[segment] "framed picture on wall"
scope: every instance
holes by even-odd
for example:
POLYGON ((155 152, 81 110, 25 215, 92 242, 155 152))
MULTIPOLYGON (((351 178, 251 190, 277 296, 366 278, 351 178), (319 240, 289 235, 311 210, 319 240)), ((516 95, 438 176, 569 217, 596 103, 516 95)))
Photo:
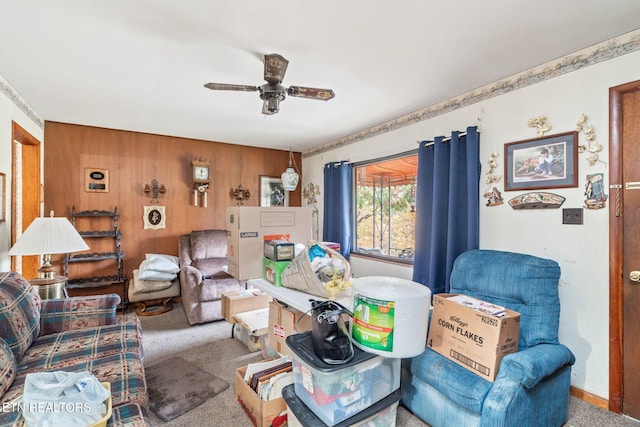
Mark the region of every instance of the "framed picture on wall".
POLYGON ((167 228, 166 227, 165 206, 143 206, 143 215, 144 229, 150 229, 154 230, 167 228))
POLYGON ((265 176, 260 176, 260 181, 259 185, 260 191, 260 207, 266 207, 289 206, 289 195, 287 191, 285 191, 282 182, 280 178, 265 176))
POLYGON ((505 144, 505 191, 556 188, 578 187, 578 132, 570 132, 509 143, 505 144))
POLYGON ((5 193, 6 187, 5 189, 6 181, 6 176, 4 173, 0 173, 0 222, 5 222, 6 220, 5 208, 6 198, 5 193))

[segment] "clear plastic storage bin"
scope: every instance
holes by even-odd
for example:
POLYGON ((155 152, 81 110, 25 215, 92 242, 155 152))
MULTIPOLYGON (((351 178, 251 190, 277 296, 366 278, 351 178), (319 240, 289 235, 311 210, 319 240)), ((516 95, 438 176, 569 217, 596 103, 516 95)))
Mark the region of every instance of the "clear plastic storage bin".
POLYGON ((333 426, 364 410, 399 389, 400 383, 401 358, 385 358, 354 348, 355 356, 350 362, 342 365, 327 365, 314 354, 310 331, 300 334, 290 335, 286 340, 292 354, 294 381, 294 390, 299 399, 328 426, 333 426))
MULTIPOLYGON (((401 390, 396 391, 362 411, 334 426, 335 427, 395 427, 397 414, 397 409, 401 395, 401 390)), ((295 393, 294 386, 290 385, 283 389, 283 397, 287 405, 287 421, 288 427, 326 427, 327 425, 321 420, 299 399, 295 393)))

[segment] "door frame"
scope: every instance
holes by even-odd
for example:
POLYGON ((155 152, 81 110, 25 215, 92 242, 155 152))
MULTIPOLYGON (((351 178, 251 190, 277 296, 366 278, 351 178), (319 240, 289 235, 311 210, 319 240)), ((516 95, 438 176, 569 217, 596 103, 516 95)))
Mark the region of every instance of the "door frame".
MULTIPOLYGON (((23 149, 23 156, 30 156, 29 163, 38 165, 37 166, 33 176, 29 181, 33 186, 37 186, 37 190, 32 187, 33 191, 28 191, 26 195, 30 200, 25 199, 24 187, 23 190, 22 198, 23 208, 25 203, 28 203, 30 208, 27 212, 20 212, 24 219, 26 218, 27 222, 22 224, 24 229, 37 217, 41 214, 42 203, 41 156, 41 142, 13 120, 12 122, 12 148, 11 152, 12 174, 11 179, 12 183, 11 190, 11 220, 10 241, 12 247, 16 242, 18 237, 17 226, 18 209, 17 202, 17 183, 16 174, 25 172, 16 163, 17 159, 16 144, 20 144, 24 147, 30 147, 27 149, 23 149), (31 194, 38 194, 34 196, 31 194)), ((29 257, 23 256, 23 259, 35 259, 36 269, 39 265, 40 261, 40 256, 33 256, 29 257)), ((16 258, 11 256, 10 267, 13 271, 16 271, 16 258)))
POLYGON ((623 360, 623 326, 622 291, 624 279, 622 275, 623 269, 623 222, 622 218, 623 172, 622 163, 623 145, 622 129, 623 107, 622 100, 624 94, 640 90, 640 80, 609 88, 609 167, 610 196, 609 209, 609 352, 609 410, 618 413, 622 413, 623 391, 623 378, 622 374, 623 360))

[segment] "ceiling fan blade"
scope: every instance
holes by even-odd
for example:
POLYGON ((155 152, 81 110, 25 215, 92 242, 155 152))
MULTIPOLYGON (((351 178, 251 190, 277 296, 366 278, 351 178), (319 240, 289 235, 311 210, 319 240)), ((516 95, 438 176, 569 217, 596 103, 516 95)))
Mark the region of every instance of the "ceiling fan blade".
POLYGON ((228 84, 218 83, 208 83, 203 86, 212 90, 220 90, 243 91, 257 91, 259 90, 257 86, 245 85, 228 84))
POLYGON ((331 99, 335 97, 335 92, 331 89, 312 88, 297 86, 290 86, 287 90, 287 92, 290 96, 306 98, 326 101, 331 99))
POLYGON ((278 84, 282 83, 289 62, 285 58, 278 54, 265 54, 264 57, 264 78, 268 83, 278 84))

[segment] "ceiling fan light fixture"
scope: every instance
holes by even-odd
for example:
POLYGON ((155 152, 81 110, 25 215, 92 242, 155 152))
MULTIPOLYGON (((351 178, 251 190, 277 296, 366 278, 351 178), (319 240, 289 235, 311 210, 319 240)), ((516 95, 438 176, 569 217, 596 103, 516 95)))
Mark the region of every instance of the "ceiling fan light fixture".
POLYGON ((280 100, 276 97, 270 97, 264 100, 264 108, 268 113, 269 114, 274 114, 278 112, 279 110, 279 104, 280 100))

